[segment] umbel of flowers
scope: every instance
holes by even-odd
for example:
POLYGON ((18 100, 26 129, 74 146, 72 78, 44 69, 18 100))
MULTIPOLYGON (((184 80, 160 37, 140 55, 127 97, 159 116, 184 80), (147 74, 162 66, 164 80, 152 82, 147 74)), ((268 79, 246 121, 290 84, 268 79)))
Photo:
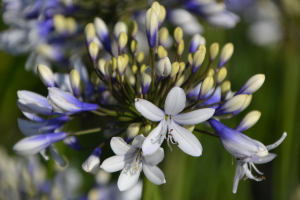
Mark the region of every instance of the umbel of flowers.
POLYGON ((166 15, 165 8, 155 1, 145 15, 145 27, 149 50, 149 60, 145 60, 146 53, 138 52, 138 45, 145 45, 145 41, 138 41, 136 37, 138 29, 136 21, 130 21, 129 30, 124 22, 118 22, 114 29, 114 40, 110 36, 108 28, 103 19, 97 18, 85 27, 86 44, 91 62, 90 69, 94 71, 90 79, 86 68, 81 60, 76 61, 70 74, 63 74, 53 73, 51 69, 44 65, 38 65, 38 73, 42 81, 48 89, 47 97, 28 91, 18 91, 18 106, 30 121, 19 119, 18 123, 21 131, 27 136, 12 147, 15 152, 21 155, 30 155, 39 153, 48 161, 47 148, 58 165, 65 166, 66 162, 53 144, 62 141, 73 150, 80 150, 84 149, 75 136, 108 130, 112 133, 96 147, 82 165, 84 171, 94 174, 101 168, 108 172, 121 171, 118 183, 119 190, 127 190, 135 185, 142 171, 151 182, 158 185, 166 183, 164 174, 157 166, 164 159, 164 150, 161 146, 165 139, 170 149, 177 147, 190 156, 198 157, 202 155, 203 150, 200 142, 193 133, 203 133, 220 138, 224 147, 237 161, 236 173, 234 179, 233 193, 236 192, 239 180, 244 177, 259 181, 265 178, 252 175, 252 167, 258 174, 262 174, 253 164, 262 164, 270 161, 277 156, 269 152, 284 140, 286 133, 276 143, 266 146, 260 142, 250 138, 242 133, 253 126, 260 119, 260 111, 249 112, 235 129, 226 126, 220 121, 232 118, 242 112, 251 102, 252 94, 258 90, 264 82, 265 78, 263 74, 254 75, 236 92, 232 92, 230 82, 226 80, 227 70, 225 66, 233 54, 234 48, 233 43, 227 43, 222 47, 218 62, 219 44, 214 42, 207 50, 204 37, 196 34, 191 41, 187 59, 182 58, 183 53, 186 49, 182 29, 178 26, 174 31, 173 35, 175 54, 171 53, 164 44, 171 37, 166 28, 162 26, 166 15), (73 132, 63 129, 64 124, 76 117, 80 112, 93 112, 95 117, 113 120, 113 126, 107 125, 77 132, 73 132), (101 164, 101 155, 102 147, 109 143, 116 156, 105 159, 101 164), (99 50, 99 44, 95 43, 95 38, 99 40, 111 59, 101 58, 99 50), (211 125, 212 131, 198 129, 195 125, 206 121, 211 125), (209 53, 209 59, 205 60, 205 55, 209 53), (47 120, 43 115, 49 116, 47 120))

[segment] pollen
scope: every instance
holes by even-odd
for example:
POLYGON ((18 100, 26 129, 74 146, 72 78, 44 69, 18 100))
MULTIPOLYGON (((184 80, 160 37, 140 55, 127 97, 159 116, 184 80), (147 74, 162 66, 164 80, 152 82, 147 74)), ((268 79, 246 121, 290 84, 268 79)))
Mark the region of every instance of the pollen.
POLYGON ((166 115, 165 116, 165 120, 168 120, 168 117, 170 116, 166 115))

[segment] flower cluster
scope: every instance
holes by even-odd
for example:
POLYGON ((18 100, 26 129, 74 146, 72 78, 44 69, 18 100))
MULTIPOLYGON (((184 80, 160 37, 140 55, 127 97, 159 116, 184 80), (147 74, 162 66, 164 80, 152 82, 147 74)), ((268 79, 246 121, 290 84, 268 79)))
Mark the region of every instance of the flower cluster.
POLYGON ((167 50, 164 45, 170 36, 166 28, 162 26, 166 16, 165 8, 155 1, 145 15, 145 33, 148 41, 140 40, 136 37, 139 28, 136 21, 131 21, 128 29, 126 23, 118 22, 114 28, 114 39, 111 39, 108 27, 103 19, 97 17, 85 27, 86 44, 90 59, 79 59, 75 62, 73 70, 68 74, 61 74, 55 73, 48 67, 41 64, 37 67, 39 76, 44 84, 48 89, 47 97, 28 91, 18 91, 18 106, 30 121, 19 119, 19 128, 27 137, 18 142, 13 148, 16 153, 23 155, 42 154, 45 159, 49 159, 45 149, 49 149, 51 156, 59 166, 64 166, 66 163, 53 144, 62 141, 73 150, 80 150, 85 149, 79 142, 76 136, 91 133, 104 131, 108 132, 105 139, 96 146, 88 147, 94 149, 91 154, 82 165, 83 170, 93 174, 97 173, 100 167, 109 173, 122 170, 118 180, 118 188, 122 191, 132 188, 137 182, 142 171, 151 182, 158 185, 166 183, 164 174, 157 166, 164 158, 164 150, 161 146, 165 139, 170 149, 176 146, 189 155, 196 157, 201 156, 203 151, 200 141, 193 133, 204 133, 214 136, 219 137, 225 149, 237 159, 237 166, 233 192, 236 192, 238 181, 244 176, 259 181, 264 178, 257 178, 250 173, 252 167, 259 173, 254 164, 262 164, 270 161, 277 155, 267 152, 279 145, 284 139, 287 133, 275 144, 267 146, 258 141, 252 139, 241 133, 254 125, 260 117, 260 111, 251 111, 234 130, 224 125, 220 120, 229 119, 237 115, 247 108, 251 101, 253 93, 261 87, 265 80, 265 76, 261 74, 254 75, 236 92, 231 91, 231 83, 226 79, 227 73, 226 64, 233 54, 234 48, 232 42, 224 45, 216 62, 219 52, 219 43, 212 43, 207 51, 205 40, 201 35, 197 34, 192 38, 189 48, 187 59, 183 59, 186 47, 182 28, 178 27, 174 30, 173 36, 175 53, 167 50), (63 125, 84 112, 91 112, 101 119, 108 119, 110 123, 91 129, 74 132, 65 129, 63 125), (109 143, 116 156, 108 158, 101 163, 100 159, 103 146, 109 143), (209 123, 213 131, 199 130, 196 125, 205 121, 209 123), (110 58, 100 56, 99 45, 94 42, 97 38, 110 58), (145 45, 147 41, 149 54, 137 50, 140 45, 145 45), (208 50, 210 58, 204 59, 208 50), (94 70, 89 77, 88 70, 94 70), (40 115, 48 115, 47 120, 40 115), (145 56, 150 57, 147 63, 145 56))

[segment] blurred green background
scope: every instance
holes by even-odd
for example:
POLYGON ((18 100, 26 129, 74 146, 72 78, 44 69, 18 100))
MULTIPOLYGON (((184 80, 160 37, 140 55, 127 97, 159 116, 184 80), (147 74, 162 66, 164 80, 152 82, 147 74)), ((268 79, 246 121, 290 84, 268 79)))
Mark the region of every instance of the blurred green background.
MULTIPOLYGON (((278 140, 284 131, 289 134, 281 145, 271 152, 279 155, 271 162, 256 167, 265 174, 266 181, 256 182, 252 180, 240 181, 237 194, 232 194, 233 179, 235 171, 235 162, 231 166, 231 156, 223 147, 219 139, 205 135, 197 135, 204 149, 202 157, 196 158, 189 156, 174 147, 172 153, 165 145, 165 159, 159 166, 165 174, 167 183, 161 186, 156 186, 147 182, 152 190, 153 199, 175 200, 190 199, 194 200, 203 199, 207 200, 222 199, 242 199, 246 200, 257 199, 300 199, 300 165, 299 161, 300 153, 300 69, 300 29, 299 14, 292 12, 285 1, 280 2, 282 14, 281 20, 284 30, 284 40, 269 47, 254 46, 246 37, 247 24, 242 20, 235 28, 228 30, 215 29, 204 22, 205 30, 204 36, 208 45, 216 41, 222 45, 231 41, 235 47, 234 55, 227 65, 228 73, 227 80, 231 80, 232 89, 237 90, 253 75, 260 73, 266 74, 266 80, 262 88, 255 93, 249 107, 238 116, 224 123, 233 129, 250 110, 258 110, 262 112, 262 116, 257 124, 245 132, 249 137, 260 141, 266 145, 271 144, 278 140), (155 194, 158 189, 161 194, 155 194)), ((24 118, 16 104, 17 98, 16 91, 21 90, 28 90, 37 92, 46 96, 47 91, 38 77, 31 72, 25 70, 24 66, 27 55, 20 57, 14 57, 3 52, 0 52, 1 65, 0 70, 0 125, 1 135, 0 144, 6 147, 9 153, 13 155, 12 146, 19 140, 24 137, 19 130, 17 124, 17 117, 24 118)), ((61 151, 69 159, 71 164, 79 169, 85 177, 81 189, 82 194, 93 184, 93 176, 83 173, 80 166, 91 152, 78 152, 67 149, 62 145, 58 145, 61 151)), ((107 144, 103 151, 103 158, 114 155, 107 144)), ((69 125, 72 130, 79 129, 81 125, 79 120, 75 120, 69 125)), ((46 164, 50 176, 55 162, 51 161, 46 164)), ((114 173, 113 178, 117 178, 120 173, 114 173)), ((6 29, 5 25, 1 23, 1 30, 6 29)))

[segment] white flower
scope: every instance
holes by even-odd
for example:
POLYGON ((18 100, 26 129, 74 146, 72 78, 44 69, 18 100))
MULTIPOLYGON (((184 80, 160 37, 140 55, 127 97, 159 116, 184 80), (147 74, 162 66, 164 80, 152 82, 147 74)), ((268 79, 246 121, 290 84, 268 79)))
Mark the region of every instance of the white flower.
POLYGON ((155 184, 160 185, 166 182, 163 172, 159 169, 156 165, 162 161, 164 157, 164 152, 162 148, 157 149, 153 154, 148 155, 144 155, 141 148, 145 138, 143 135, 139 135, 132 141, 132 146, 126 143, 122 138, 118 137, 112 138, 111 143, 111 147, 116 155, 105 160, 100 167, 107 172, 114 172, 122 170, 118 180, 118 188, 122 191, 128 190, 134 186, 137 182, 139 178, 141 170, 143 170, 145 175, 151 182, 155 184))
POLYGON ((194 125, 202 122, 212 117, 215 111, 214 109, 208 108, 196 110, 188 113, 178 114, 184 109, 186 100, 186 96, 182 88, 175 87, 170 90, 167 96, 165 103, 165 111, 163 111, 159 108, 150 102, 146 100, 142 99, 135 99, 135 106, 138 111, 146 118, 152 121, 156 122, 161 121, 158 125, 149 135, 146 139, 142 147, 143 153, 147 155, 153 153, 160 147, 162 143, 164 138, 165 138, 172 143, 175 144, 182 150, 186 153, 193 156, 200 156, 202 153, 202 147, 198 139, 190 132, 177 124, 186 125, 194 125), (168 128, 169 133, 167 137, 165 136, 168 128))

